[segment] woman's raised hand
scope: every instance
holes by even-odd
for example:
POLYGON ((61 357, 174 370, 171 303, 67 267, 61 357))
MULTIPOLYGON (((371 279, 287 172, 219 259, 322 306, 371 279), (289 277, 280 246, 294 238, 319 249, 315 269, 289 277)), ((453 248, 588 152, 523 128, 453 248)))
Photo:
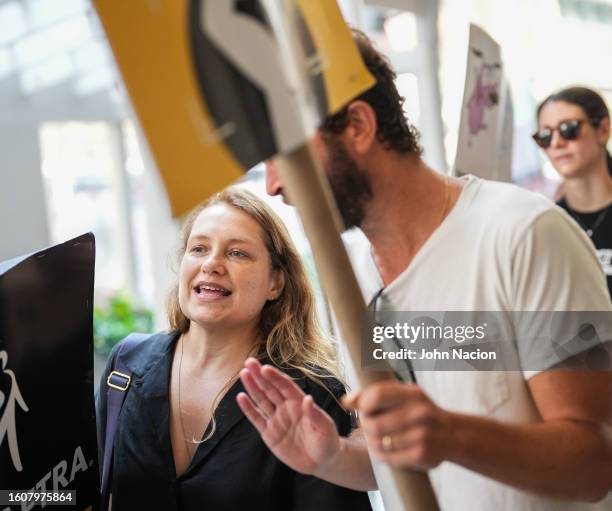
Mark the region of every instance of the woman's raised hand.
POLYGON ((307 395, 286 375, 269 365, 262 366, 255 358, 249 358, 240 374, 241 380, 247 392, 238 394, 237 401, 242 411, 259 432, 264 442, 279 459, 291 468, 300 473, 319 476, 331 465, 340 451, 341 441, 334 422, 329 415, 316 404, 311 396, 307 395))

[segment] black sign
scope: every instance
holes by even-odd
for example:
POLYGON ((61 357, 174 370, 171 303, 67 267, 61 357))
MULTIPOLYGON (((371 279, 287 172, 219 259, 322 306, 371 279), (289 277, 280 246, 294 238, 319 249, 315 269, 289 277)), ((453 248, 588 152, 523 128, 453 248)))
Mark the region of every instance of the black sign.
MULTIPOLYGON (((41 492, 74 490, 75 499, 70 503, 78 510, 97 508, 98 472, 94 408, 92 324, 95 248, 94 235, 87 234, 67 242, 27 256, 0 263, 0 489, 41 492)), ((6 506, 6 502, 1 503, 0 510, 33 509, 36 503, 32 500, 6 506)), ((50 502, 44 508, 55 508, 50 502)))

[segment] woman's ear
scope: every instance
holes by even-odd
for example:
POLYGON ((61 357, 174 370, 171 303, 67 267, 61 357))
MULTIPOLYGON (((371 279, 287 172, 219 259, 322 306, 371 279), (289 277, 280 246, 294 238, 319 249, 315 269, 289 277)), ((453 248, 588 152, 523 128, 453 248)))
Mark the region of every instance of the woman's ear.
POLYGON ((598 126, 597 131, 598 138, 605 147, 610 137, 611 130, 610 119, 609 117, 604 117, 600 122, 598 126))
POLYGON ((284 273, 280 270, 277 269, 272 271, 271 283, 268 295, 268 300, 275 300, 281 295, 284 288, 285 282, 284 273))

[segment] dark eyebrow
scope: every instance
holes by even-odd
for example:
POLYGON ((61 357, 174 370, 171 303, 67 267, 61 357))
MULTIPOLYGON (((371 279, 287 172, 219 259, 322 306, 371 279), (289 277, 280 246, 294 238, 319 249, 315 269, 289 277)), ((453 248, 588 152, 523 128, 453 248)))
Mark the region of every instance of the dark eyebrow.
POLYGON ((572 117, 564 119, 563 119, 558 122, 556 126, 546 125, 545 125, 540 129, 551 129, 558 128, 561 124, 575 121, 588 122, 590 122, 589 121, 588 117, 587 119, 579 117, 572 117))

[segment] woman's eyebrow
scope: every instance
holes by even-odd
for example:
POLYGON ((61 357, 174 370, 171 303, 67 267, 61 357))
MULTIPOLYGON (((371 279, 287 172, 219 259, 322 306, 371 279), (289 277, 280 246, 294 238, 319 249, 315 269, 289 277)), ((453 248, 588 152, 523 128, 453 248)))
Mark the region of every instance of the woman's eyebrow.
MULTIPOLYGON (((232 244, 255 244, 254 240, 247 238, 242 238, 234 237, 226 240, 227 243, 232 244)), ((195 240, 210 240, 210 237, 204 234, 195 234, 189 237, 190 241, 195 240)))
POLYGON ((237 244, 246 244, 251 245, 255 243, 254 240, 246 238, 232 238, 228 240, 228 243, 237 244))

